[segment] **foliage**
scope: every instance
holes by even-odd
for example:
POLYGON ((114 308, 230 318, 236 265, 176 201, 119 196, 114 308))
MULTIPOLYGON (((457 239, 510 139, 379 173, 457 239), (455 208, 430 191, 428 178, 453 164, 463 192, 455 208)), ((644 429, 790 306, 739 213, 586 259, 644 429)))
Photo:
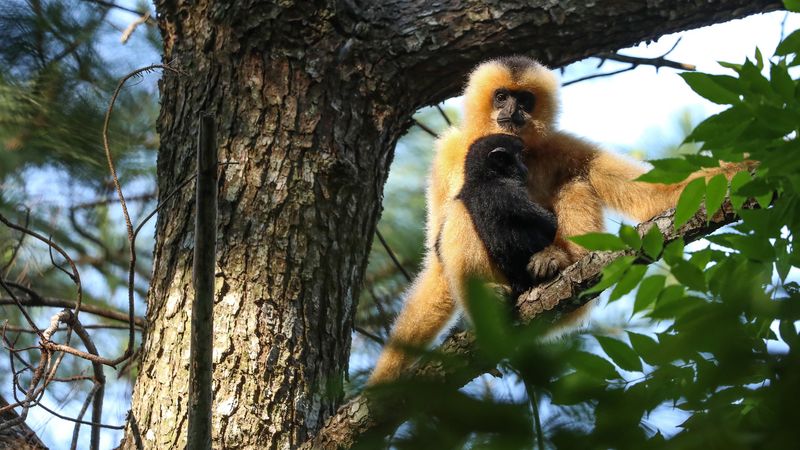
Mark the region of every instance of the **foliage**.
POLYGON ((452 392, 457 386, 435 388, 406 381, 397 388, 405 399, 412 417, 392 442, 398 448, 424 448, 435 442, 435 448, 533 448, 538 437, 546 448, 795 448, 800 435, 796 425, 800 417, 793 399, 800 398, 800 287, 797 277, 800 255, 792 242, 800 227, 800 141, 800 87, 795 66, 800 65, 800 30, 783 39, 771 60, 760 53, 740 64, 722 63, 733 75, 683 74, 686 81, 699 95, 728 108, 700 123, 686 140, 699 146, 698 153, 657 161, 642 180, 659 183, 678 182, 700 169, 719 167, 719 160, 741 163, 742 171, 729 181, 722 175, 689 181, 676 207, 676 228, 704 207, 710 216, 718 210, 728 192, 742 221, 708 238, 705 246, 686 248, 681 240, 667 244, 655 227, 641 238, 630 226, 622 226, 618 234, 594 233, 573 239, 590 250, 630 250, 638 255, 619 258, 604 270, 603 280, 592 291, 611 289, 609 302, 635 291, 629 314, 655 325, 654 332, 644 332, 634 327, 580 333, 561 340, 542 339, 541 326, 512 327, 508 308, 491 295, 474 287, 469 298, 480 355, 478 361, 459 361, 455 364, 501 365, 506 373, 516 373, 527 392, 545 395, 533 404, 552 418, 540 424, 522 402, 459 397, 467 394, 452 392), (756 198, 761 209, 742 210, 745 198, 756 198), (649 273, 642 261, 657 261, 658 273, 649 273))

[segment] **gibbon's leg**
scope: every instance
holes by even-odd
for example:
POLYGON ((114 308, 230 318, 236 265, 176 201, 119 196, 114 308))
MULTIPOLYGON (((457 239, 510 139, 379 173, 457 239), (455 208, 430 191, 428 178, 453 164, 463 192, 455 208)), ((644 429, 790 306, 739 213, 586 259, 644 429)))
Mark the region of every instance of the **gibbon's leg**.
POLYGON ((448 289, 448 284, 444 276, 441 263, 433 252, 429 252, 426 258, 424 269, 418 275, 407 294, 406 302, 394 325, 390 339, 383 351, 368 381, 368 385, 373 385, 394 380, 410 365, 414 357, 403 350, 402 346, 425 347, 430 343, 447 323, 453 314, 455 305, 448 289))
POLYGON ((558 223, 557 233, 554 243, 540 252, 533 255, 528 265, 529 272, 537 279, 546 279, 551 277, 586 254, 586 250, 568 239, 568 237, 603 230, 603 222, 602 205, 595 190, 585 179, 575 179, 562 186, 554 201, 554 208, 558 223))
POLYGON ((657 184, 632 181, 647 170, 621 157, 605 152, 599 152, 597 156, 591 163, 589 174, 589 180, 604 204, 638 221, 645 221, 662 212, 675 206, 684 187, 691 181, 701 176, 707 179, 722 173, 729 179, 739 171, 746 170, 754 164, 752 162, 736 163, 721 163, 721 167, 704 169, 696 172, 680 183, 670 184, 657 184))

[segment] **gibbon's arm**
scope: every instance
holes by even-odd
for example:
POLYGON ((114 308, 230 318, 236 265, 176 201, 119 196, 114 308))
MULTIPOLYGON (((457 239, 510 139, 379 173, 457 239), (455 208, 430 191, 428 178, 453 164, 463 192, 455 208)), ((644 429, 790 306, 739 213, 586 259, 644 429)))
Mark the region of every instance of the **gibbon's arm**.
POLYGON ((463 183, 463 166, 468 147, 462 131, 455 127, 451 127, 436 141, 435 146, 436 153, 432 166, 426 193, 427 215, 426 248, 429 252, 434 248, 435 242, 439 235, 445 215, 445 204, 452 200, 460 190, 463 183))
POLYGON ((393 327, 390 339, 385 346, 367 383, 373 385, 394 380, 415 359, 414 355, 404 351, 403 347, 424 348, 431 342, 447 323, 454 313, 455 305, 448 288, 448 283, 444 276, 442 266, 434 252, 430 250, 426 257, 423 270, 419 273, 407 293, 404 306, 393 327))
POLYGON ((554 245, 567 250, 570 265, 588 252, 582 247, 567 239, 569 237, 604 230, 602 204, 595 190, 585 178, 576 178, 562 186, 555 197, 554 206, 558 224, 558 229, 554 245))
POLYGON ((700 177, 710 178, 719 174, 723 174, 730 180, 738 171, 747 170, 753 163, 749 161, 742 163, 728 163, 722 162, 720 167, 703 169, 692 174, 683 181, 675 184, 665 184, 638 182, 632 181, 648 170, 621 157, 601 150, 590 164, 589 180, 604 204, 626 215, 639 222, 647 220, 670 208, 675 207, 682 191, 689 182, 700 177))

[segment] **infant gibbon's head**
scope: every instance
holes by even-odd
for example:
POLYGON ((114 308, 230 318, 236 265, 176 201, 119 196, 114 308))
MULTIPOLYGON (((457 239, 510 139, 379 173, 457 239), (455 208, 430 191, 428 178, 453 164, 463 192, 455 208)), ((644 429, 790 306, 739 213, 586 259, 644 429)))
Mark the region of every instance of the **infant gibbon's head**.
POLYGON ((513 134, 520 137, 528 144, 534 143, 551 129, 557 112, 557 101, 558 80, 550 70, 533 59, 523 56, 511 56, 486 61, 475 68, 470 76, 464 93, 465 99, 465 117, 463 128, 475 136, 482 136, 494 133, 513 134))
POLYGON ((528 170, 523 161, 522 153, 525 147, 521 139, 515 136, 504 134, 493 134, 478 139, 471 144, 466 158, 465 171, 467 183, 474 182, 484 182, 504 179, 517 181, 524 186, 527 179, 528 170))

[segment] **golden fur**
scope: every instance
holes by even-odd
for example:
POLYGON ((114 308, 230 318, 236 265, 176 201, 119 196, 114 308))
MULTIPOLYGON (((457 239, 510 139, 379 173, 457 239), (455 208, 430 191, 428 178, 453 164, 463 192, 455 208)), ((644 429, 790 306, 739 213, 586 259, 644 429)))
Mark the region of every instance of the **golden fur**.
POLYGON ((646 171, 643 167, 600 149, 583 140, 553 128, 558 106, 556 77, 549 69, 529 59, 523 71, 509 69, 503 60, 491 60, 478 66, 471 74, 464 93, 464 120, 460 127, 450 129, 436 142, 436 154, 430 174, 427 195, 427 229, 425 266, 407 294, 406 305, 397 320, 390 340, 368 382, 373 384, 394 379, 411 361, 397 345, 423 346, 428 344, 448 322, 462 296, 464 282, 472 275, 503 283, 503 278, 493 271, 486 252, 462 204, 455 198, 464 183, 464 163, 469 145, 478 138, 495 133, 510 133, 498 125, 493 103, 495 89, 525 90, 535 94, 535 106, 524 126, 514 132, 523 139, 527 147, 526 162, 529 169, 529 192, 534 201, 555 212, 558 220, 558 231, 554 244, 534 256, 528 268, 537 276, 546 277, 574 262, 587 252, 566 238, 603 229, 603 206, 610 207, 638 221, 646 220, 658 213, 675 205, 682 189, 689 180, 722 172, 733 174, 738 167, 730 165, 697 173, 682 183, 670 185, 642 183, 633 180, 646 171), (433 249, 440 238, 440 261, 433 249))

